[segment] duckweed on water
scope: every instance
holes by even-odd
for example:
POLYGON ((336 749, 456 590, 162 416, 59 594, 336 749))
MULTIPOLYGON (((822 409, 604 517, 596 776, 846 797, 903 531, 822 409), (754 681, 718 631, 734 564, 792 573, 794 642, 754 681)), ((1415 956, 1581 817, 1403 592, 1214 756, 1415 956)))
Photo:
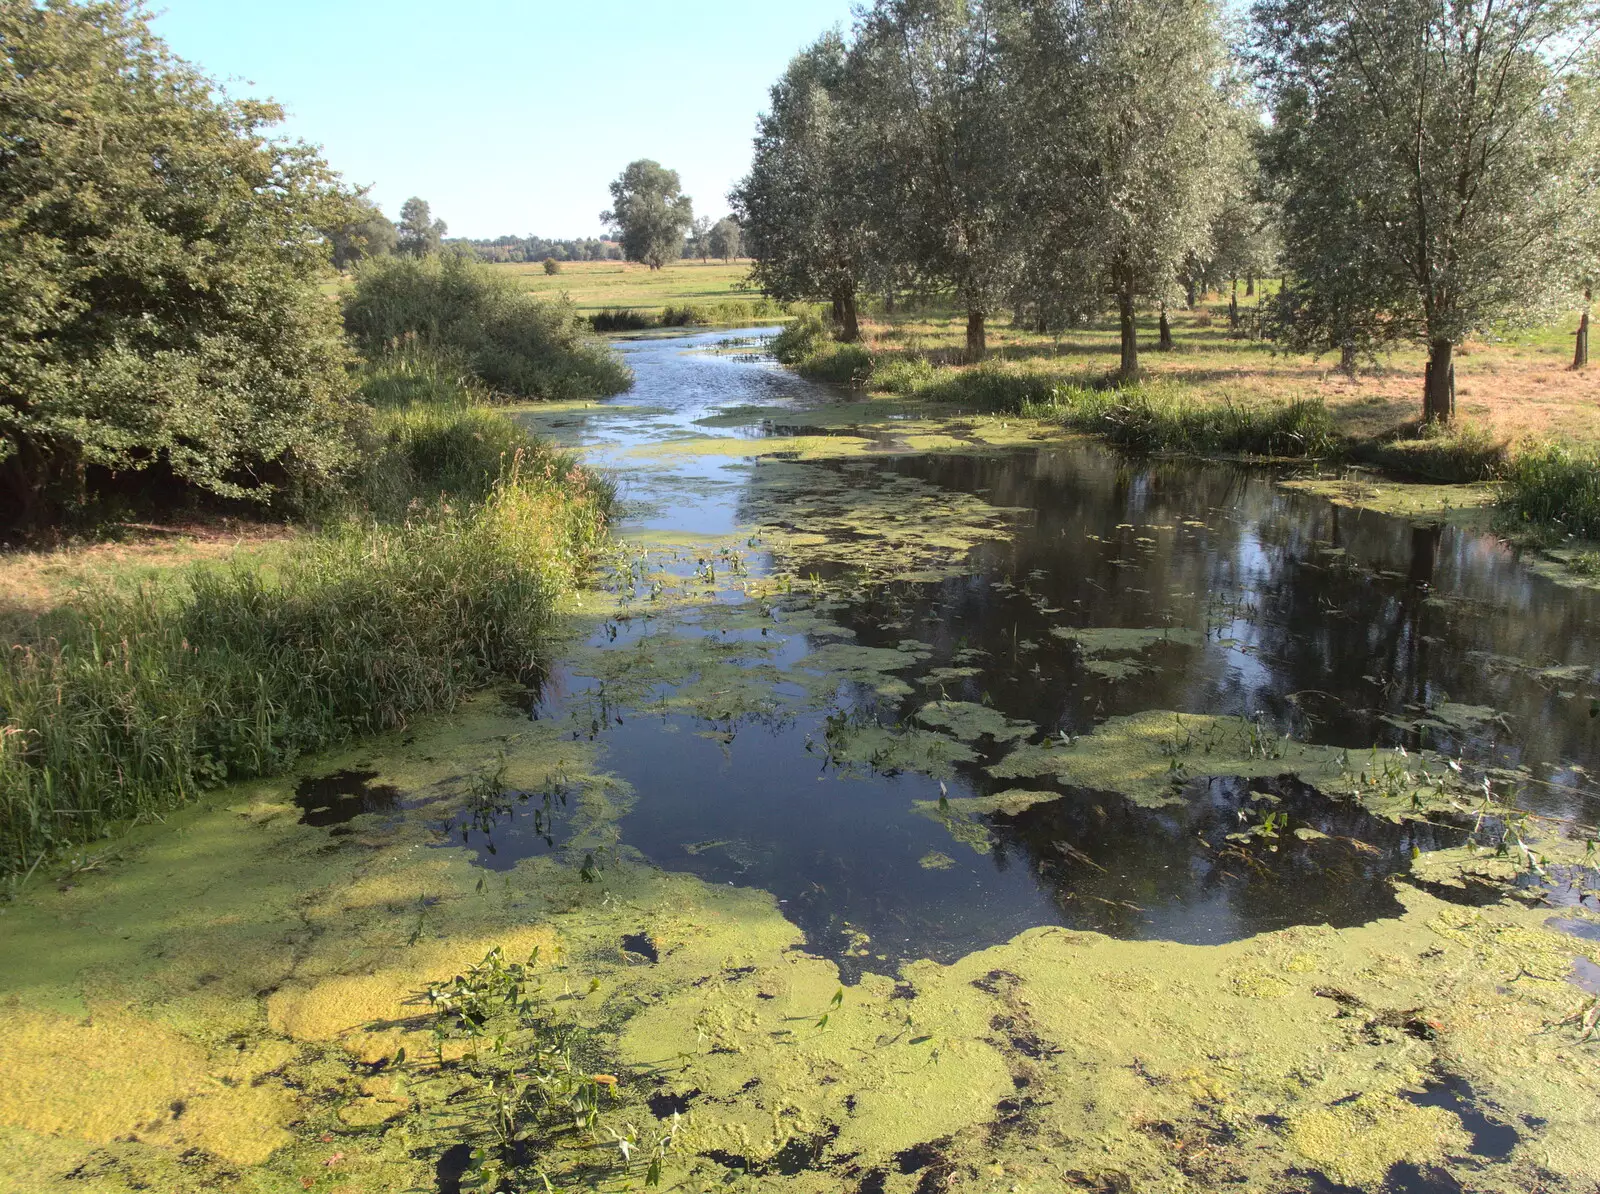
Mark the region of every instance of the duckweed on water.
MULTIPOLYGON (((0 1043, 0 1189, 106 1194, 137 1190, 434 1190, 497 1159, 532 1185, 640 1188, 657 1162, 663 1188, 793 1191, 1306 1190, 1326 1181, 1371 1190, 1406 1167, 1474 1191, 1585 1190, 1600 1182, 1600 1079, 1591 997, 1568 981, 1575 957, 1600 961, 1600 942, 1550 931, 1550 909, 1527 900, 1465 906, 1470 887, 1582 860, 1581 843, 1550 834, 1542 864, 1520 845, 1527 829, 1433 754, 1357 751, 1297 743, 1261 721, 1158 711, 1112 717, 1076 737, 1034 726, 977 698, 988 659, 973 645, 938 652, 911 638, 859 643, 840 610, 898 583, 963 576, 972 546, 1004 540, 1016 512, 810 460, 753 465, 752 530, 732 540, 654 539, 619 553, 608 594, 589 600, 588 641, 565 652, 566 697, 530 722, 496 694, 315 766, 364 772, 400 798, 335 827, 305 824, 292 776, 221 791, 0 910, 0 999, 12 1015, 0 1043), (814 749, 849 767, 991 778, 998 792, 942 795, 914 809, 942 821, 962 848, 910 854, 919 876, 958 878, 990 840, 990 823, 1082 789, 1158 811, 1192 798, 1208 776, 1300 779, 1384 818, 1484 824, 1476 845, 1418 852, 1389 919, 1346 929, 1309 924, 1204 947, 1038 927, 947 964, 918 959, 847 986, 770 894, 653 869, 631 848, 619 826, 651 794, 605 772, 602 726, 653 714, 723 736, 812 718, 814 749), (513 815, 519 793, 564 792, 551 848, 486 870, 457 830, 513 815), (522 1052, 539 1047, 569 1133, 531 1112, 515 1060, 451 1010, 471 1003, 522 1052), (1431 1094, 1464 1089, 1508 1148, 1493 1157, 1458 1107, 1431 1094)), ((1153 668, 1198 645, 1193 630, 1062 627, 1085 662, 1153 668)), ((748 851, 748 843, 710 834, 684 848, 692 856, 748 851)), ((1273 846, 1264 821, 1241 827, 1241 851, 1273 846)), ((882 947, 855 924, 844 925, 853 959, 882 947)), ((1468 724, 1482 712, 1435 702, 1425 715, 1468 724)))

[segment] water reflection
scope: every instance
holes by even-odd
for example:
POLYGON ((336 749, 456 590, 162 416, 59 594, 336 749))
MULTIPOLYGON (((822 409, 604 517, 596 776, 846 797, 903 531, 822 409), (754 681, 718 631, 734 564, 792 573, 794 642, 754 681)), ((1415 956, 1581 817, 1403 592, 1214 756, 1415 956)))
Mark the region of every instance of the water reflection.
MULTIPOLYGON (((1590 775, 1600 759, 1592 701, 1600 689, 1600 594, 1561 588, 1532 573, 1495 537, 1347 509, 1281 489, 1262 471, 1166 462, 1132 462, 1087 445, 1005 455, 877 456, 868 475, 897 475, 1022 512, 1009 538, 981 542, 961 575, 942 581, 899 581, 863 589, 830 615, 864 647, 893 647, 911 637, 929 648, 920 669, 948 669, 941 688, 892 699, 845 686, 837 710, 888 725, 905 725, 930 695, 983 704, 1050 734, 1085 735, 1108 717, 1154 709, 1256 717, 1310 741, 1353 747, 1428 747, 1519 774, 1527 802, 1542 811, 1592 822, 1600 812, 1590 775), (1096 659, 1071 632, 1118 627, 1185 631, 1133 658, 1096 659)), ((1151 811, 1109 793, 1055 788, 1056 799, 1020 810, 961 817, 928 815, 942 791, 929 776, 833 767, 813 748, 828 735, 824 714, 704 722, 681 715, 643 719, 617 708, 591 726, 605 748, 603 765, 633 786, 638 801, 619 826, 622 841, 662 866, 773 891, 816 949, 839 959, 847 974, 917 956, 952 957, 1048 922, 1133 937, 1214 943, 1302 922, 1350 925, 1399 911, 1392 884, 1412 852, 1460 843, 1460 829, 1393 825, 1289 780, 1191 782, 1181 803, 1151 811)), ((626 464, 637 527, 721 534, 771 515, 776 461, 693 457, 642 464, 625 450, 708 434, 759 437, 762 415, 709 432, 700 419, 733 405, 804 405, 836 396, 760 364, 696 352, 716 336, 629 345, 639 385, 606 415, 571 417, 563 432, 603 462, 626 464)), ((521 795, 457 831, 492 868, 560 846, 557 812, 521 795)), ((957 767, 952 794, 989 797, 1001 786, 982 769, 992 751, 957 767)), ((845 569, 799 550, 767 561, 772 568, 839 578, 845 569)), ((848 491, 864 476, 859 462, 807 465, 834 472, 830 491, 848 491)), ((777 664, 791 667, 811 645, 798 635, 777 664)))

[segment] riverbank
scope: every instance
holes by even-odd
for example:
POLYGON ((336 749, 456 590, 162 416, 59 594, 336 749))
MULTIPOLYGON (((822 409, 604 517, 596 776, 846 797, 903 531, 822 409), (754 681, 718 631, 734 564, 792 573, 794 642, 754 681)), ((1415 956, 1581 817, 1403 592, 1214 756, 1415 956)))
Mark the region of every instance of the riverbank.
POLYGON ((220 519, 184 529, 131 527, 123 541, 0 556, 0 577, 8 581, 0 619, 10 649, 0 669, 0 869, 10 884, 132 824, 158 819, 220 783, 280 773, 303 754, 403 724, 414 714, 449 709, 494 676, 533 681, 547 663, 551 622, 605 541, 612 498, 610 485, 458 387, 458 393, 387 405, 376 414, 365 464, 319 525, 229 524, 220 519))
POLYGON ((1117 347, 1113 330, 1083 329, 1052 339, 1012 327, 994 333, 990 358, 978 366, 961 363, 963 329, 951 318, 911 314, 864 323, 862 343, 838 344, 816 317, 796 323, 776 344, 779 357, 804 376, 851 387, 893 405, 893 399, 923 403, 923 414, 1003 416, 1046 433, 1053 428, 1090 435, 1126 451, 1207 458, 1310 462, 1331 475, 1355 468, 1353 492, 1388 493, 1377 509, 1477 512, 1484 508, 1482 485, 1492 484, 1500 533, 1536 550, 1580 581, 1600 575, 1600 426, 1592 412, 1600 397, 1600 373, 1562 368, 1562 332, 1555 328, 1505 344, 1472 347, 1463 355, 1460 422, 1447 430, 1418 425, 1404 388, 1421 359, 1404 353, 1351 377, 1241 335, 1226 334, 1227 306, 1201 302, 1193 311, 1171 312, 1172 350, 1144 353, 1144 374, 1136 383, 1114 383, 1102 363, 1117 347), (1373 470, 1383 485, 1362 485, 1361 470, 1373 470))
POLYGON ((41 869, 0 911, 0 992, 13 1026, 0 1040, 0 1190, 124 1194, 132 1188, 456 1192, 500 1180, 570 1189, 739 1189, 787 1192, 1205 1188, 1579 1188, 1600 1178, 1590 982, 1600 965, 1600 888, 1583 840, 1594 809, 1595 595, 1548 586, 1487 535, 1328 503, 1255 470, 1109 454, 1083 437, 1004 414, 951 417, 910 399, 841 397, 756 359, 740 337, 624 342, 637 387, 625 399, 508 407, 508 418, 623 477, 613 546, 552 627, 550 666, 535 689, 494 681, 455 704, 200 799, 41 869))

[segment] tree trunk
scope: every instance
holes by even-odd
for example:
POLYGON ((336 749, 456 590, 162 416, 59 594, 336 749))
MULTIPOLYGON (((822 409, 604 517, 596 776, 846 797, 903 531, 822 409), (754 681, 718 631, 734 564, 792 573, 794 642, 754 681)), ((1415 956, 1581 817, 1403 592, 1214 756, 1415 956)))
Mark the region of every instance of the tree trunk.
POLYGON ((1455 378, 1453 358, 1453 344, 1447 340, 1435 340, 1430 346, 1430 355, 1425 372, 1424 421, 1447 423, 1453 419, 1455 412, 1455 378))
POLYGON ((896 301, 895 290, 891 287, 885 291, 885 313, 892 316, 895 312, 896 301))
POLYGON ((969 308, 967 319, 966 348, 968 362, 975 363, 982 360, 986 353, 985 311, 969 308))
POLYGON ((1253 272, 1247 274, 1246 297, 1251 297, 1255 295, 1256 291, 1256 284, 1253 272))
POLYGON ((1185 279, 1186 306, 1188 310, 1193 310, 1197 303, 1197 285, 1193 278, 1185 279))
POLYGON ((1133 379, 1139 372, 1137 333, 1131 289, 1125 285, 1117 294, 1119 313, 1120 335, 1120 376, 1125 379, 1133 379))
POLYGON ((839 295, 835 294, 831 301, 831 319, 834 325, 840 326, 844 323, 843 300, 839 295))
POLYGON ((1589 312, 1586 310, 1581 314, 1579 326, 1575 336, 1575 349, 1573 363, 1573 369, 1580 369, 1588 364, 1589 312))
POLYGON ((1358 365, 1357 352, 1354 344, 1347 342, 1341 345, 1339 370, 1352 379, 1356 377, 1358 365))
POLYGON ((1159 325, 1159 349, 1163 351, 1169 351, 1173 349, 1173 340, 1166 310, 1164 305, 1160 312, 1159 325))
POLYGON ((1230 331, 1237 331, 1239 315, 1238 308, 1237 279, 1234 279, 1232 292, 1230 296, 1228 312, 1230 331))
POLYGON ((860 338, 857 304, 854 292, 848 292, 841 301, 842 315, 842 323, 841 340, 848 343, 857 342, 860 338))

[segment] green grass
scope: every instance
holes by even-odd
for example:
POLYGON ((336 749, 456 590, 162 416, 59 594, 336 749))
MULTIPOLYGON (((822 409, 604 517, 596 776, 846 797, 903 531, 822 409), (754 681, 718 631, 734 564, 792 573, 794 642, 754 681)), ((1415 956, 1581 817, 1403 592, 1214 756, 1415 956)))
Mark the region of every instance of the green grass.
POLYGON ((216 784, 280 772, 302 755, 350 737, 397 727, 417 713, 449 708, 495 675, 529 678, 540 673, 550 623, 562 595, 578 583, 605 535, 613 488, 482 401, 487 390, 446 357, 414 350, 382 355, 365 373, 362 393, 376 408, 365 434, 363 467, 348 478, 331 525, 228 560, 150 571, 144 584, 99 584, 35 616, 15 615, 11 649, 0 668, 0 874, 24 874, 57 852, 160 814, 216 784))
MULTIPOLYGON (((750 269, 747 262, 674 261, 656 272, 636 263, 610 262, 565 262, 559 275, 546 275, 539 263, 502 264, 490 267, 539 297, 549 299, 565 298, 579 314, 591 317, 606 311, 631 310, 656 322, 637 326, 684 326, 694 323, 727 326, 785 318, 788 310, 755 291, 740 289, 750 269), (670 309, 694 311, 695 317, 683 323, 664 322, 661 317, 670 309)), ((598 330, 634 330, 602 327, 598 330)))
POLYGON ((1342 448, 1325 405, 1313 399, 1258 405, 1200 402, 1172 385, 1139 384, 1116 388, 1057 386, 1044 401, 1024 399, 1015 409, 1026 417, 1049 419, 1076 430, 1099 435, 1125 450, 1203 455, 1224 454, 1319 458, 1335 454, 1342 448))
POLYGON ((1577 447, 1548 443, 1519 452, 1510 462, 1504 480, 1504 505, 1515 516, 1524 521, 1559 529, 1564 533, 1590 539, 1600 539, 1600 453, 1590 446, 1577 447))

